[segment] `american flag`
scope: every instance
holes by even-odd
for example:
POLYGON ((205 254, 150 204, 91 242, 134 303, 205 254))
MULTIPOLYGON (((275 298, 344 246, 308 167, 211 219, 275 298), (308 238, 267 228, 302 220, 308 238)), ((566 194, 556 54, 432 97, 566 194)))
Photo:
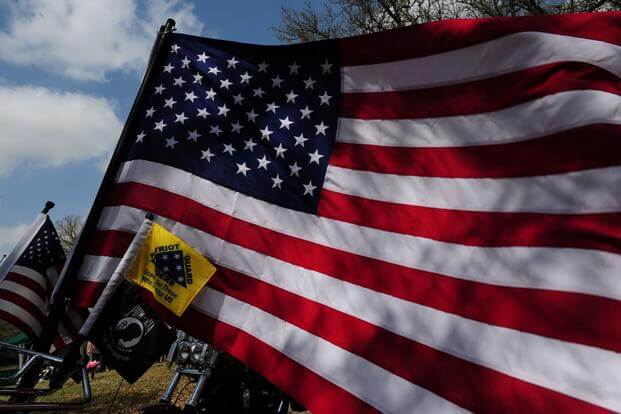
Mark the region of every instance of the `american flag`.
POLYGON ((79 303, 91 306, 148 211, 157 214, 161 224, 203 252, 220 270, 177 323, 185 330, 240 358, 316 413, 373 412, 576 412, 621 411, 621 131, 621 14, 607 13, 557 16, 444 21, 360 37, 285 46, 259 46, 173 34, 142 99, 137 123, 130 128, 131 138, 79 273, 79 303))
MULTIPOLYGON (((16 246, 17 249, 24 249, 16 260, 7 271, 5 276, 0 271, 0 319, 4 320, 23 332, 33 341, 37 340, 45 324, 49 310, 49 301, 60 272, 64 265, 66 257, 53 224, 47 215, 42 215, 39 223, 35 222, 32 236, 30 242, 25 246, 16 246)), ((72 310, 67 313, 59 324, 53 345, 54 350, 67 344, 77 335, 77 331, 82 323, 81 315, 72 310)))

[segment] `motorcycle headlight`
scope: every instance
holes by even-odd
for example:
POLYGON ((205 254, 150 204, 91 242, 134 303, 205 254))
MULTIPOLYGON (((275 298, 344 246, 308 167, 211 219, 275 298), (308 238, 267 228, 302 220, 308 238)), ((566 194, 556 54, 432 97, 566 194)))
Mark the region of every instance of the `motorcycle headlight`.
POLYGON ((202 363, 203 344, 195 343, 191 346, 190 351, 190 356, 192 363, 197 364, 202 363))
POLYGON ((187 362, 190 356, 191 350, 190 345, 186 342, 182 342, 179 347, 178 360, 183 363, 187 362))

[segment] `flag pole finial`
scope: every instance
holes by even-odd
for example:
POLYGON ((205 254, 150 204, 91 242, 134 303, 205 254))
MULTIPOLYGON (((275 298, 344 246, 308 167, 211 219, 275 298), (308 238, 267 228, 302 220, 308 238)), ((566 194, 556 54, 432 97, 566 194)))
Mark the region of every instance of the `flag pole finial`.
POLYGON ((54 209, 55 203, 51 201, 47 201, 41 213, 43 214, 47 214, 53 207, 54 209))
POLYGON ((176 30, 176 23, 174 19, 172 18, 168 18, 165 24, 163 24, 160 28, 160 34, 166 33, 170 33, 176 30))

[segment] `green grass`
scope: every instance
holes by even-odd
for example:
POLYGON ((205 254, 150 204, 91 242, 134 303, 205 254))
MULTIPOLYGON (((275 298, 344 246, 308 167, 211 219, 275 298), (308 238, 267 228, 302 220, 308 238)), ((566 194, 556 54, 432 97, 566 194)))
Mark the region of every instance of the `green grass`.
MULTIPOLYGON (((140 379, 132 385, 123 382, 110 413, 138 413, 140 406, 157 402, 171 378, 173 370, 167 367, 165 363, 157 363, 140 379)), ((106 413, 122 378, 114 371, 107 372, 97 373, 95 379, 91 381, 93 399, 90 404, 78 413, 106 413)), ((37 400, 44 402, 60 402, 79 401, 82 397, 81 385, 69 380, 61 389, 52 395, 37 400)), ((193 389, 192 384, 186 388, 177 405, 181 406, 193 389)), ((175 395, 176 396, 187 380, 183 379, 177 389, 175 395)))

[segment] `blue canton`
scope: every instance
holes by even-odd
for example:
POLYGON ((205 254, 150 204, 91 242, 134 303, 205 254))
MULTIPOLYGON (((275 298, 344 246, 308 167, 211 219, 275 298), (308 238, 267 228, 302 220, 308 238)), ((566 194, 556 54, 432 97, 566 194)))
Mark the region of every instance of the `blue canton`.
POLYGON ((131 132, 134 142, 124 158, 128 160, 141 159, 164 164, 187 171, 244 194, 289 208, 310 212, 316 210, 337 127, 340 92, 340 75, 336 42, 329 41, 287 46, 257 46, 174 34, 167 46, 168 52, 162 61, 157 62, 156 73, 147 87, 137 124, 131 132))
POLYGON ((30 268, 45 276, 49 268, 61 268, 64 264, 66 257, 56 231, 51 221, 48 217, 35 236, 16 263, 16 265, 30 268))

